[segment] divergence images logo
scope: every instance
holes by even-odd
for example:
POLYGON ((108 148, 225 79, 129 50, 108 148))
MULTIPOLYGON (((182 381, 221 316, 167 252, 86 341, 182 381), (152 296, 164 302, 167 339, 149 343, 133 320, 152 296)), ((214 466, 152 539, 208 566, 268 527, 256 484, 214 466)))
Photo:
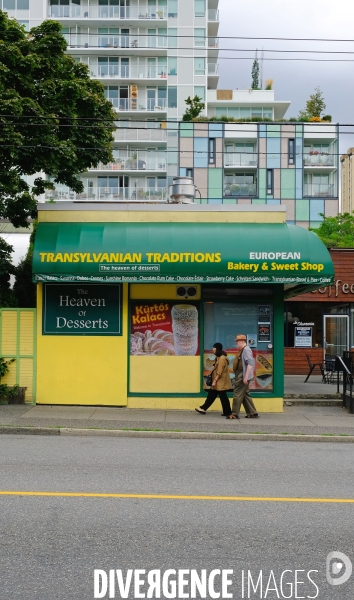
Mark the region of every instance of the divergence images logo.
POLYGON ((334 551, 329 553, 326 560, 326 577, 329 584, 333 586, 338 586, 343 584, 347 582, 351 576, 353 568, 352 563, 348 556, 343 553, 338 551, 334 551))

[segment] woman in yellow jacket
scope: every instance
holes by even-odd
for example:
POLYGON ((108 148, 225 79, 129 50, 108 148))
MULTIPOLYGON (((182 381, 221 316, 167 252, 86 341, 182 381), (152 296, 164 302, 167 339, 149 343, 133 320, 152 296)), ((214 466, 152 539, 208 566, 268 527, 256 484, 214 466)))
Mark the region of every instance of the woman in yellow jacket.
POLYGON ((217 342, 213 347, 213 352, 216 357, 213 367, 212 376, 212 385, 208 392, 208 395, 203 405, 194 409, 200 414, 205 415, 207 410, 213 403, 217 397, 219 395, 223 411, 223 416, 229 417, 231 413, 231 409, 227 391, 232 388, 229 372, 229 361, 226 354, 223 350, 222 344, 217 342))

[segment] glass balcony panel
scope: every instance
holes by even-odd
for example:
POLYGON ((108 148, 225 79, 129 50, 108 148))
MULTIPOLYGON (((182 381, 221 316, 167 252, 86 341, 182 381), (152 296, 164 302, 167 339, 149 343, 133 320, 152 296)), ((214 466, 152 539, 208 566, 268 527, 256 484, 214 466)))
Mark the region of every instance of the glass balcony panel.
POLYGON ((257 154, 253 153, 240 153, 226 152, 224 156, 224 167, 228 167, 249 166, 256 167, 258 160, 257 154))
POLYGON ((101 187, 87 186, 82 193, 76 193, 68 188, 64 189, 46 190, 45 197, 46 200, 65 201, 86 201, 90 202, 101 201, 120 202, 118 201, 145 202, 155 201, 165 202, 167 198, 167 192, 166 188, 155 187, 140 187, 136 186, 126 187, 101 187))
POLYGON ((304 183, 304 196, 309 197, 318 197, 322 198, 327 197, 335 197, 337 196, 334 184, 324 184, 308 183, 304 183))
POLYGON ((257 192, 257 187, 255 183, 234 183, 232 184, 228 184, 224 186, 224 197, 251 197, 256 196, 257 192))
POLYGON ((304 166, 317 166, 322 167, 331 166, 335 166, 335 156, 326 152, 322 152, 312 151, 304 154, 303 162, 304 166))

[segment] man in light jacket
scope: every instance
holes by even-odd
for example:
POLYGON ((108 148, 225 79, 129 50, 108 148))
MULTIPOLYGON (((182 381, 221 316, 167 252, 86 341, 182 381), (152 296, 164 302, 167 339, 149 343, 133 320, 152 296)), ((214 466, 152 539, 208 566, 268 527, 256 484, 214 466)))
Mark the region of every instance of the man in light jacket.
POLYGON ((239 419, 239 414, 242 403, 246 412, 246 418, 257 418, 258 414, 249 391, 250 382, 254 376, 254 371, 255 363, 251 349, 247 344, 247 337, 243 334, 238 334, 236 337, 236 341, 239 352, 233 363, 233 369, 235 376, 234 383, 232 414, 227 418, 232 419, 239 419))

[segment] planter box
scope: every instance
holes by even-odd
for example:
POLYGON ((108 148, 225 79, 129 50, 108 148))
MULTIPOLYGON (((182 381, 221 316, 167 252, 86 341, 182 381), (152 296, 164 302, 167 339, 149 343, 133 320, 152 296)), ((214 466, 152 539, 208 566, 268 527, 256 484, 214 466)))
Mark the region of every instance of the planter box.
POLYGON ((0 403, 5 404, 24 404, 25 402, 25 392, 27 388, 25 387, 19 387, 15 395, 12 394, 8 392, 0 396, 0 403))

